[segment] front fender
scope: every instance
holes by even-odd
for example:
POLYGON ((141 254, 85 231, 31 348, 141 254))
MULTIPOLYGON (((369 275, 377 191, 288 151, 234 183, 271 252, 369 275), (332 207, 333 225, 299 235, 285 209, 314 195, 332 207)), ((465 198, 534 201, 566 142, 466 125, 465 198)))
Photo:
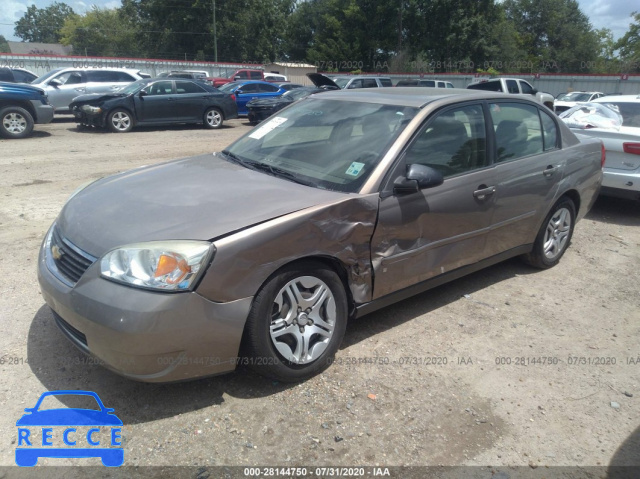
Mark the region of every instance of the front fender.
POLYGON ((226 302, 255 295, 270 275, 283 266, 296 260, 312 257, 328 257, 337 259, 344 266, 352 297, 357 304, 372 300, 373 274, 370 253, 370 244, 377 218, 379 197, 377 193, 366 195, 349 195, 343 200, 302 210, 268 221, 214 241, 216 252, 213 260, 198 287, 196 292, 213 301, 226 302))

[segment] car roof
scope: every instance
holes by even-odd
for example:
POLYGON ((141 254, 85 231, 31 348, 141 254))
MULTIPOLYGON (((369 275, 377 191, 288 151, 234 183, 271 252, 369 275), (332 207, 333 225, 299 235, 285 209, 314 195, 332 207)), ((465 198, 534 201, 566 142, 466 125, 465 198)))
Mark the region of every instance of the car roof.
POLYGON ((254 83, 263 84, 273 85, 276 83, 272 82, 268 82, 260 80, 239 80, 232 83, 237 83, 241 85, 246 84, 254 83))
POLYGON ((640 95, 607 95, 607 96, 592 100, 593 102, 602 103, 606 103, 614 101, 633 102, 640 102, 640 95))
MULTIPOLYGON (((504 93, 452 88, 436 88, 418 89, 411 87, 397 87, 395 88, 373 88, 349 90, 330 90, 322 94, 320 98, 355 101, 422 108, 433 101, 450 98, 454 100, 458 99, 473 100, 494 99, 503 100, 507 99, 515 100, 514 96, 504 93)), ((535 101, 519 96, 516 101, 523 101, 538 105, 535 101)))

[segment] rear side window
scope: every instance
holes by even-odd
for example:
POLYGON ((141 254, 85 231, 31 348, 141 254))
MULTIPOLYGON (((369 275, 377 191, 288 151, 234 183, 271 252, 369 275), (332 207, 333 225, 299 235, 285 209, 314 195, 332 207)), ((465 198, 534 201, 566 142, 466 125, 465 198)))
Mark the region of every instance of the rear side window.
POLYGON ((279 89, 280 88, 275 85, 265 84, 258 84, 259 88, 259 91, 264 92, 270 93, 274 93, 278 91, 279 89))
POLYGON ((176 81, 176 94, 196 94, 206 92, 203 88, 196 84, 192 82, 176 81))
POLYGON ((362 85, 363 88, 376 88, 379 86, 378 85, 375 79, 364 79, 362 85))
POLYGON ((640 127, 640 103, 622 102, 608 102, 604 104, 610 108, 617 112, 622 116, 623 120, 623 126, 628 127, 640 127))
POLYGON ((501 162, 514 160, 526 156, 542 153, 543 149, 543 143, 539 111, 536 106, 517 103, 492 103, 490 107, 496 142, 496 161, 501 162))
POLYGON ((420 82, 420 85, 424 87, 435 87, 435 81, 433 80, 424 80, 420 82))
POLYGON ((12 72, 9 68, 0 68, 0 81, 13 82, 14 82, 14 76, 12 72))
POLYGON ((102 83, 117 82, 121 81, 120 79, 119 72, 103 70, 95 69, 97 70, 90 70, 86 72, 87 80, 89 82, 98 82, 102 83))
POLYGON ((558 147, 557 142, 559 137, 556 123, 553 120, 550 115, 540 109, 540 115, 542 123, 543 140, 544 144, 544 150, 550 150, 558 147))
POLYGON ((516 94, 520 93, 517 82, 514 80, 508 80, 506 81, 508 93, 512 94, 516 94))
POLYGON ((502 92, 501 81, 488 81, 486 82, 476 83, 468 86, 467 89, 473 89, 487 91, 502 92))
POLYGON ((385 87, 392 87, 392 83, 391 79, 387 78, 381 78, 380 81, 382 86, 385 87))

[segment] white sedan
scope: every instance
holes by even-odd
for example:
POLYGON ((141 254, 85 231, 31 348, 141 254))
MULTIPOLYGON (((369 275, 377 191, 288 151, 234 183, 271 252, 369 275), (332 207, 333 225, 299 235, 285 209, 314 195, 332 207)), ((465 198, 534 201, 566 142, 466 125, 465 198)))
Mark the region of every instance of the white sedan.
MULTIPOLYGON (((590 104, 582 105, 583 109, 594 104, 603 105, 619 115, 622 124, 605 127, 606 121, 594 124, 585 124, 579 129, 574 128, 573 124, 568 124, 574 132, 602 139, 606 152, 606 157, 601 194, 635 200, 640 200, 640 96, 634 95, 619 95, 617 96, 608 96, 593 100, 590 104)), ((570 110, 560 116, 566 121, 577 118, 576 114, 572 115, 570 110)))
POLYGON ((579 104, 586 103, 605 96, 605 94, 601 92, 590 92, 577 91, 569 93, 557 97, 554 104, 556 113, 559 114, 579 104))

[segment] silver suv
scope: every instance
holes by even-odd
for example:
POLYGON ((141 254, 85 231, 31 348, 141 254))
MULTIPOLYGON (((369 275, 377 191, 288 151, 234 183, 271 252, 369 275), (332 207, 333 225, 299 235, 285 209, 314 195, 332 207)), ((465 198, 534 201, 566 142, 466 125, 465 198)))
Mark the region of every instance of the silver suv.
POLYGON ((310 73, 306 75, 318 88, 329 89, 349 89, 368 88, 389 87, 393 86, 391 79, 389 77, 373 76, 341 76, 329 77, 319 73, 310 73))
POLYGON ((112 93, 129 84, 142 78, 139 71, 119 68, 85 69, 69 68, 57 68, 34 80, 31 85, 43 89, 47 94, 50 102, 53 106, 56 113, 62 113, 69 112, 69 105, 76 96, 93 93, 112 93))

